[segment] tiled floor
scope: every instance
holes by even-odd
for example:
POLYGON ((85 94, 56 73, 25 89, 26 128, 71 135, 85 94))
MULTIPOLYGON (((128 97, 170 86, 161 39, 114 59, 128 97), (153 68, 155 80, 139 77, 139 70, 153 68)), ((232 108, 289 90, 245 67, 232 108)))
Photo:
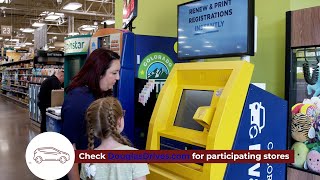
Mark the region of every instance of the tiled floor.
POLYGON ((31 127, 30 119, 29 118, 28 109, 20 107, 7 99, 0 95, 0 180, 34 180, 38 179, 31 173, 27 166, 25 162, 25 151, 28 144, 31 139, 39 133, 31 127))

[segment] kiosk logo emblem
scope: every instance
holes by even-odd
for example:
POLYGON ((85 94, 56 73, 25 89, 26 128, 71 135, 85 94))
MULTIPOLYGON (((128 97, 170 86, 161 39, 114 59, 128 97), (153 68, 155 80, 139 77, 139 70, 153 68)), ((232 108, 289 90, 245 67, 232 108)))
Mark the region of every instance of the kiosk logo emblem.
MULTIPOLYGON (((260 102, 256 102, 249 104, 250 114, 250 124, 251 126, 249 130, 249 136, 250 140, 254 141, 255 144, 249 144, 249 150, 261 150, 261 143, 264 143, 260 136, 260 139, 255 139, 255 138, 259 138, 258 135, 263 133, 262 132, 262 128, 263 130, 266 126, 266 118, 265 107, 261 105, 263 104, 260 102)), ((248 176, 250 177, 249 180, 258 180, 261 176, 260 170, 259 169, 261 165, 260 163, 256 163, 248 169, 248 176)), ((273 167, 272 165, 267 163, 267 170, 266 168, 267 174, 267 179, 272 179, 273 174, 272 176, 273 167)), ((273 142, 269 141, 266 147, 268 150, 272 150, 274 146, 273 142)), ((265 149, 264 147, 263 145, 263 149, 265 149)))
POLYGON ((265 127, 265 108, 261 105, 261 101, 260 103, 256 102, 253 103, 249 105, 249 109, 251 110, 251 127, 249 131, 250 140, 256 137, 257 137, 257 135, 261 133, 263 128, 265 127), (262 109, 263 114, 259 113, 261 112, 262 109), (262 118, 262 122, 261 120, 262 118))
POLYGON ((138 73, 138 77, 142 79, 151 79, 155 80, 156 86, 156 93, 159 93, 161 88, 164 84, 164 83, 168 76, 174 64, 174 63, 170 57, 163 53, 158 52, 154 52, 146 56, 142 61, 140 65, 138 73))

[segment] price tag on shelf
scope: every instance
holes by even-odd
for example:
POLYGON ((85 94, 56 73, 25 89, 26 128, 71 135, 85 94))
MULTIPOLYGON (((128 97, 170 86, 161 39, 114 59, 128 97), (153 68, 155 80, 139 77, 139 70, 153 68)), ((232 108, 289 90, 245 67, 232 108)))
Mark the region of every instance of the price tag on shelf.
POLYGON ((296 57, 304 57, 304 52, 302 51, 297 51, 296 53, 296 57))
POLYGON ((306 57, 314 57, 315 56, 315 52, 306 52, 306 57))

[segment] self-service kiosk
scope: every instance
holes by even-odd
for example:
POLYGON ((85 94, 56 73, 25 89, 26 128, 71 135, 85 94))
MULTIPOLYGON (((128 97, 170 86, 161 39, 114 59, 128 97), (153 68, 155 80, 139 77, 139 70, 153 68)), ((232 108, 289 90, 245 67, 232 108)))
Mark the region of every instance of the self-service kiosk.
POLYGON ((115 86, 112 93, 119 99, 125 111, 125 126, 124 133, 138 149, 145 149, 146 139, 149 122, 154 105, 156 101, 156 96, 170 72, 177 58, 177 56, 174 50, 174 43, 176 42, 176 38, 153 36, 137 35, 127 30, 110 28, 105 28, 97 31, 91 38, 89 50, 90 53, 97 48, 103 47, 118 53, 121 58, 121 62, 120 79, 115 86), (148 101, 143 105, 138 101, 139 97, 139 94, 150 79, 152 79, 155 85, 154 91, 150 93, 148 101))
POLYGON ((68 87, 68 86, 71 82, 72 78, 78 73, 84 64, 86 60, 90 41, 91 35, 76 35, 78 36, 73 36, 65 38, 64 43, 65 54, 64 69, 64 87, 68 87))
MULTIPOLYGON (((147 150, 266 150, 286 150, 287 122, 287 102, 249 83, 254 69, 253 65, 245 61, 221 62, 181 63, 174 66, 158 97, 149 125, 147 144, 147 150)), ((157 164, 149 164, 150 172, 147 179, 192 179, 215 180, 225 179, 229 180, 240 179, 285 179, 286 169, 285 164, 246 164, 206 163, 201 164, 191 163, 179 163, 157 164)))

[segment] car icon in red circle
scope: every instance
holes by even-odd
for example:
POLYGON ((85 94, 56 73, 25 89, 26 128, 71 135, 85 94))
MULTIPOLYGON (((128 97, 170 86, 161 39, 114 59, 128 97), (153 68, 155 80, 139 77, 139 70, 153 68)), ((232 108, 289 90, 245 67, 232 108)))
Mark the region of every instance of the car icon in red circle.
POLYGON ((34 159, 36 163, 40 164, 43 161, 58 161, 63 164, 67 161, 70 160, 70 157, 68 153, 64 152, 53 147, 40 147, 42 148, 38 148, 34 151, 34 155, 33 159, 34 159))

